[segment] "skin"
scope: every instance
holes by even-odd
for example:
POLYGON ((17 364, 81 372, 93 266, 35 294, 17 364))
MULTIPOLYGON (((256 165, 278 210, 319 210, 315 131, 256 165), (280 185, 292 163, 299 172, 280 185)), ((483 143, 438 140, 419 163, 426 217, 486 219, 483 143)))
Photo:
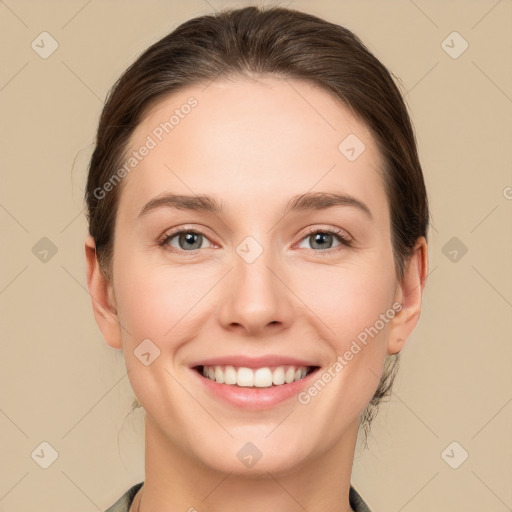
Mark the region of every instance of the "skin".
MULTIPOLYGON (((199 103, 123 180, 115 231, 112 281, 108 281, 99 268, 92 237, 86 239, 87 278, 96 320, 108 345, 123 350, 130 383, 145 411, 146 475, 140 511, 206 510, 210 512, 259 511, 351 511, 348 496, 359 417, 376 390, 386 355, 400 352, 418 321, 428 265, 426 240, 420 237, 401 282, 395 276, 391 242, 389 208, 380 171, 381 157, 367 128, 329 93, 304 81, 228 79, 175 92, 152 107, 132 136, 130 150, 139 149, 153 129, 193 95, 199 103), (305 358, 326 369, 347 350, 360 332, 371 325, 397 301, 403 308, 308 405, 301 405, 295 397, 261 412, 247 411, 219 401, 199 385, 189 366, 202 358, 236 354, 277 354, 305 358), (164 192, 211 195, 225 207, 221 213, 160 208, 138 218, 145 203, 164 192), (374 219, 352 206, 343 206, 285 214, 285 207, 291 197, 309 192, 347 193, 366 203, 374 219), (192 251, 176 237, 165 248, 158 241, 174 228, 203 232, 202 248, 192 251), (318 247, 306 228, 323 229, 337 227, 353 239, 352 248, 341 244, 336 237, 327 240, 327 250, 318 247), (352 163, 338 149, 339 143, 352 132, 365 143, 366 150, 352 163), (248 236, 252 236, 264 250, 251 265, 238 255, 235 248, 248 236), (161 355, 146 367, 132 352, 147 337, 159 348, 161 355), (250 440, 264 455, 249 469, 235 455, 250 440)), ((137 510, 140 492, 131 507, 137 510)))

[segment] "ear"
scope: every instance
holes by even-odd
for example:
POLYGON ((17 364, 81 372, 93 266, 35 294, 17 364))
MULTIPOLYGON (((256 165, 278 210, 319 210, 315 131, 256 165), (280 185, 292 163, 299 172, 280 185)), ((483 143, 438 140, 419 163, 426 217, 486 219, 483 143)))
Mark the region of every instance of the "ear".
POLYGON ((122 348, 120 326, 117 314, 113 286, 103 273, 97 258, 95 242, 92 236, 88 235, 85 241, 86 270, 87 274, 87 282, 96 321, 108 345, 114 348, 122 348))
POLYGON ((423 290, 425 286, 428 269, 428 257, 427 244, 424 237, 419 237, 415 245, 412 255, 407 263, 402 281, 398 283, 397 290, 395 296, 395 301, 401 304, 402 308, 395 316, 391 322, 388 344, 387 353, 391 355, 400 352, 417 324, 420 316, 423 290))

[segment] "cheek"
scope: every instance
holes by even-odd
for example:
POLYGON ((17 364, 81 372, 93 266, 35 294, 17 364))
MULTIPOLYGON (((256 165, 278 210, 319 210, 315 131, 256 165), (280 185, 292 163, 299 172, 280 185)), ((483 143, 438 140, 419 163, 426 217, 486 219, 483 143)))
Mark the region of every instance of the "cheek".
MULTIPOLYGON (((205 269, 193 264, 174 267, 160 263, 152 263, 150 258, 142 254, 130 254, 117 260, 114 272, 116 297, 119 318, 132 338, 131 343, 139 343, 142 339, 149 338, 159 346, 172 346, 172 339, 179 340, 190 335, 190 321, 198 311, 204 308, 202 299, 214 285, 217 278, 205 269), (187 333, 183 332, 186 326, 187 333)), ((122 336, 127 336, 125 331, 122 336)))
POLYGON ((324 338, 330 347, 330 369, 324 377, 334 384, 326 386, 331 390, 324 397, 332 393, 331 398, 333 404, 339 404, 339 397, 343 396, 344 406, 336 405, 337 414, 341 417, 349 411, 361 410, 371 398, 378 384, 386 356, 389 326, 396 313, 392 307, 395 287, 393 264, 392 258, 385 258, 369 264, 330 268, 310 274, 303 272, 301 278, 297 277, 300 286, 298 294, 319 319, 318 326, 323 325, 322 330, 325 334, 324 338))
POLYGON ((146 254, 134 252, 114 261, 114 285, 119 319, 124 328, 122 332, 124 356, 132 388, 147 410, 170 426, 175 425, 178 416, 176 412, 183 403, 187 403, 187 396, 180 385, 174 385, 173 376, 179 379, 172 362, 182 346, 195 337, 201 322, 197 321, 199 312, 204 311, 204 305, 201 299, 214 284, 214 276, 207 277, 194 265, 178 267, 152 263, 146 254), (141 354, 150 352, 151 363, 145 365, 141 354), (162 402, 169 405, 164 411, 160 410, 162 402))
POLYGON ((374 325, 381 315, 391 308, 396 284, 394 278, 394 274, 392 258, 386 258, 379 261, 355 261, 346 265, 317 267, 314 272, 306 269, 299 269, 295 277, 297 294, 310 309, 317 315, 326 328, 329 338, 337 342, 341 350, 347 340, 355 337, 367 327, 374 325))
POLYGON ((162 295, 162 282, 155 281, 150 273, 143 269, 137 271, 132 267, 133 271, 128 275, 123 275, 123 272, 118 272, 118 281, 116 289, 116 296, 118 304, 118 314, 121 321, 136 343, 140 339, 149 338, 153 340, 161 337, 162 333, 171 328, 169 321, 170 317, 169 312, 176 311, 178 305, 174 294, 170 293, 162 295))

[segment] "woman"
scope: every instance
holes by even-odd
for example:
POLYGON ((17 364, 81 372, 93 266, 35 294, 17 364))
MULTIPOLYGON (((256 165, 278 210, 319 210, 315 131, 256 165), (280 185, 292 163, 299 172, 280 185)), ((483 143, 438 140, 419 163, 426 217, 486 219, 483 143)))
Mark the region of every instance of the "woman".
POLYGON ((89 171, 86 194, 90 234, 86 241, 87 276, 95 317, 108 345, 123 350, 130 383, 145 413, 145 479, 128 490, 107 512, 194 511, 368 511, 368 507, 349 482, 359 427, 367 433, 380 400, 390 392, 399 354, 418 321, 427 271, 428 202, 413 132, 404 102, 388 71, 349 30, 304 13, 287 9, 250 7, 192 19, 147 49, 117 82, 103 109, 89 171))

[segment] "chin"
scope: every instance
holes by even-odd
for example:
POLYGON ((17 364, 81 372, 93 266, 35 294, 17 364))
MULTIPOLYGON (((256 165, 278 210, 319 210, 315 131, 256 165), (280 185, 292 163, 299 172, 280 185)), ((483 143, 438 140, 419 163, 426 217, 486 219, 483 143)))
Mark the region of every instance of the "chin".
POLYGON ((213 443, 207 443, 198 448, 197 443, 193 448, 197 458, 205 465, 216 471, 250 477, 260 477, 268 478, 268 473, 277 474, 286 474, 296 469, 299 464, 307 458, 307 453, 305 453, 304 440, 298 445, 284 439, 289 438, 284 431, 281 436, 272 434, 267 438, 261 434, 260 428, 260 435, 237 436, 225 440, 222 444, 218 438, 213 443))

